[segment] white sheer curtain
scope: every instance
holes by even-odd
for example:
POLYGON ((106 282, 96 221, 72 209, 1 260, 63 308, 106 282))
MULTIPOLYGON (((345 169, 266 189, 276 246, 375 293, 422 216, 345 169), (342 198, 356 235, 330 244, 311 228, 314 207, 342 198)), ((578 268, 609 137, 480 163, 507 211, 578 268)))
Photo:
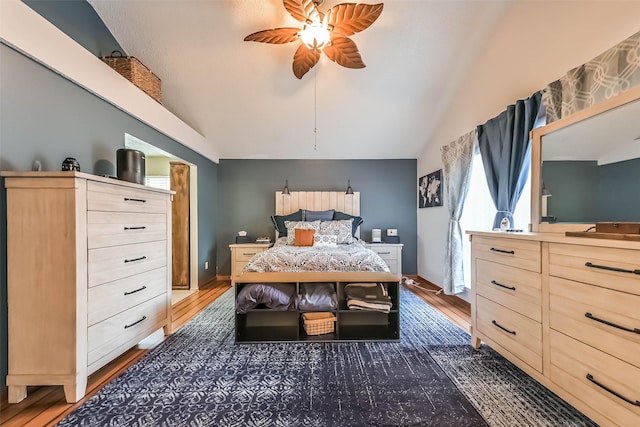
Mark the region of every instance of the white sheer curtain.
POLYGON ((441 148, 444 177, 444 195, 449 212, 449 218, 445 258, 443 287, 444 293, 450 295, 463 292, 465 288, 463 258, 463 236, 459 221, 461 216, 468 191, 471 174, 471 168, 474 150, 477 150, 476 130, 473 130, 447 145, 441 148))

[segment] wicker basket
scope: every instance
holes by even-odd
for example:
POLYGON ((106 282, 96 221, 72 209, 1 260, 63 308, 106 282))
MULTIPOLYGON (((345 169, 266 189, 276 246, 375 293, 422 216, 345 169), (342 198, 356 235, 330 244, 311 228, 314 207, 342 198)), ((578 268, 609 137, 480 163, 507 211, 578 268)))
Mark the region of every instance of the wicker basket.
POLYGON ((123 56, 121 52, 117 51, 113 51, 111 56, 100 58, 107 64, 116 71, 150 96, 158 102, 162 104, 161 89, 161 83, 160 79, 135 57, 129 57, 123 56))
POLYGON ((303 313, 304 328, 307 335, 317 335, 333 333, 335 329, 335 324, 336 318, 331 312, 316 312, 312 313, 303 313))

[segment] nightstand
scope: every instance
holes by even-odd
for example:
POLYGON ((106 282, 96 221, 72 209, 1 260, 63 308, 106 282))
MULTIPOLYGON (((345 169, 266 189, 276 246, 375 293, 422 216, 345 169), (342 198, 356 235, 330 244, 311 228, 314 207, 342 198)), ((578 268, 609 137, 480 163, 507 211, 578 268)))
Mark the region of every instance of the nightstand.
POLYGON ((242 273, 243 269, 251 258, 258 253, 262 252, 271 246, 271 243, 248 243, 244 244, 230 244, 229 247, 231 251, 231 285, 234 286, 237 279, 242 273))
POLYGON ((377 253, 386 263, 392 273, 400 277, 402 268, 402 252, 403 244, 399 243, 366 243, 367 248, 377 253))

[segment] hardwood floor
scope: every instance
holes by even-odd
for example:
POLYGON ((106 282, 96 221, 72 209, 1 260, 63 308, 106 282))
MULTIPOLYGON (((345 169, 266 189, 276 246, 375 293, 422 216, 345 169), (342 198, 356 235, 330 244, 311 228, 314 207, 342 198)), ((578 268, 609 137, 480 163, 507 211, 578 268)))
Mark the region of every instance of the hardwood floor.
MULTIPOLYGON (((161 333, 145 341, 139 346, 130 350, 89 377, 86 396, 79 402, 71 404, 66 403, 61 386, 28 387, 28 398, 18 404, 8 404, 5 395, 0 403, 0 426, 27 426, 32 427, 53 426, 143 356, 164 339, 161 333)), ((413 277, 418 284, 406 287, 441 312, 464 330, 469 331, 470 323, 470 305, 457 297, 435 293, 439 288, 423 279, 413 277)), ((172 327, 174 332, 230 288, 230 282, 226 280, 211 282, 198 291, 172 306, 172 327)))

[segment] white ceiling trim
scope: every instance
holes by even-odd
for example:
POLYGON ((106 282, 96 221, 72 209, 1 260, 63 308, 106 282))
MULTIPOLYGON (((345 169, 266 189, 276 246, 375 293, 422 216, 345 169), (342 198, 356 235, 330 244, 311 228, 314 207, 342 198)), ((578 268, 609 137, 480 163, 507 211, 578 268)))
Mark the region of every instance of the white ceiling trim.
POLYGON ((203 136, 131 83, 26 5, 18 0, 1 0, 0 5, 0 41, 46 67, 174 140, 215 162, 220 162, 217 148, 203 136))

